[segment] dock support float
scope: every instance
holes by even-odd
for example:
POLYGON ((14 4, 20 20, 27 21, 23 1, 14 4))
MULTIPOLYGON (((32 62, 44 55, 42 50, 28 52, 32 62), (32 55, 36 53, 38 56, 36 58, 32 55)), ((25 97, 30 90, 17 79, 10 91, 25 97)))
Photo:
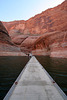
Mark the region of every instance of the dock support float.
POLYGON ((26 65, 24 69, 22 71, 17 79, 7 94, 3 100, 67 100, 67 96, 65 94, 56 83, 47 72, 43 67, 33 55, 32 57, 26 65))

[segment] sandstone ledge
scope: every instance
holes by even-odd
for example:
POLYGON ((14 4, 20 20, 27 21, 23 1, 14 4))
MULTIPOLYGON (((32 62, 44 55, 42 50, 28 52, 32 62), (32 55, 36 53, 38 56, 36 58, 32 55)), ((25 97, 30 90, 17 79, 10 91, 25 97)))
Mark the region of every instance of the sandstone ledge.
POLYGON ((61 58, 67 58, 67 50, 62 51, 58 50, 60 51, 55 51, 51 52, 50 57, 54 57, 61 58))
POLYGON ((28 56, 22 52, 0 52, 0 56, 28 56))
POLYGON ((50 55, 50 51, 48 52, 44 49, 40 50, 42 49, 36 49, 38 50, 33 50, 32 53, 34 55, 40 55, 38 56, 42 55, 45 56, 49 56, 50 55))
POLYGON ((51 51, 45 52, 47 51, 41 50, 36 50, 32 51, 33 56, 34 55, 45 56, 53 57, 62 58, 67 58, 67 50, 63 50, 51 51))
MULTIPOLYGON (((45 52, 38 50, 40 51, 36 51, 32 52, 33 55, 46 56, 54 57, 61 58, 67 58, 67 51, 57 51, 49 52, 45 52)), ((0 56, 27 56, 25 53, 21 52, 0 52, 0 56)))

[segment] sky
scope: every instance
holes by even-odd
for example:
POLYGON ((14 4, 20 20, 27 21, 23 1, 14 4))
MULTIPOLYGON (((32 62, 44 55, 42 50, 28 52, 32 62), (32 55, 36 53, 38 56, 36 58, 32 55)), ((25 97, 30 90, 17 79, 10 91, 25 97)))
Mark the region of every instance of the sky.
POLYGON ((49 8, 52 8, 62 3, 64 0, 0 0, 0 21, 6 21, 7 22, 17 20, 27 20, 32 17, 36 15, 37 14, 42 13, 40 12, 44 11, 49 8))

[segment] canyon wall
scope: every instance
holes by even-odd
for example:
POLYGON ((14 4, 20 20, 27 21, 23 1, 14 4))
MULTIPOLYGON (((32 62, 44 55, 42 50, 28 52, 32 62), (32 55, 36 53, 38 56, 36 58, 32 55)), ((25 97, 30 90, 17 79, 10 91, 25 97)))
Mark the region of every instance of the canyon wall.
POLYGON ((31 18, 25 21, 23 20, 8 22, 3 22, 3 23, 8 31, 11 38, 13 42, 14 43, 18 46, 20 47, 21 51, 27 53, 27 52, 31 52, 35 55, 50 55, 52 57, 62 57, 66 58, 67 56, 67 0, 64 1, 64 2, 56 7, 48 9, 47 10, 42 12, 43 13, 38 14, 31 18))
POLYGON ((24 53, 21 53, 20 48, 15 45, 12 41, 8 33, 8 32, 0 20, 0 56, 8 56, 8 55, 12 56, 15 55, 13 56, 18 55, 16 56, 20 55, 24 55, 24 53))
POLYGON ((43 34, 43 35, 38 38, 40 39, 37 39, 37 40, 32 47, 33 48, 32 52, 34 55, 38 54, 38 55, 42 54, 40 55, 50 55, 52 57, 62 57, 67 58, 67 31, 63 32, 55 31, 54 32, 50 32, 46 34, 43 34))
POLYGON ((42 13, 36 15, 28 20, 24 21, 24 20, 15 21, 9 22, 3 22, 3 24, 4 24, 8 31, 11 36, 15 35, 16 32, 16 36, 18 34, 42 34, 47 32, 58 31, 66 31, 67 29, 67 0, 65 1, 61 4, 56 7, 48 9, 47 10, 42 12, 42 13))

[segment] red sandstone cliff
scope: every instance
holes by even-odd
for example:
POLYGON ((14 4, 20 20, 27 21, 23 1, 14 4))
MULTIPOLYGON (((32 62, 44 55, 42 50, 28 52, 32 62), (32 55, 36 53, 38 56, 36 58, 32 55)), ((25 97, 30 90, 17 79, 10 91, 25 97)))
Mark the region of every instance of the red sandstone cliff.
POLYGON ((12 35, 16 33, 29 34, 42 34, 46 32, 59 31, 66 31, 67 29, 67 0, 65 1, 60 5, 56 7, 49 9, 45 11, 40 14, 36 15, 28 20, 26 21, 23 20, 10 22, 4 22, 4 24, 9 32, 10 34, 10 35, 14 36, 12 35))
POLYGON ((67 55, 67 0, 65 0, 63 3, 58 6, 47 10, 43 12, 42 13, 35 16, 26 21, 23 20, 10 22, 3 22, 3 23, 7 29, 9 33, 10 37, 11 35, 12 40, 15 44, 19 45, 22 51, 27 52, 28 50, 28 52, 32 51, 32 53, 38 55, 36 54, 41 55, 49 55, 53 57, 65 57, 66 59, 67 55))
POLYGON ((63 32, 57 31, 53 31, 55 32, 50 32, 46 34, 44 34, 38 38, 34 44, 33 46, 32 44, 32 49, 33 47, 32 52, 32 53, 36 55, 37 54, 38 55, 42 54, 40 55, 50 55, 52 57, 62 57, 67 58, 67 31, 63 32))
POLYGON ((20 51, 20 49, 13 44, 9 35, 8 34, 7 30, 6 29, 3 25, 1 21, 0 22, 0 53, 3 52, 13 52, 20 51))

